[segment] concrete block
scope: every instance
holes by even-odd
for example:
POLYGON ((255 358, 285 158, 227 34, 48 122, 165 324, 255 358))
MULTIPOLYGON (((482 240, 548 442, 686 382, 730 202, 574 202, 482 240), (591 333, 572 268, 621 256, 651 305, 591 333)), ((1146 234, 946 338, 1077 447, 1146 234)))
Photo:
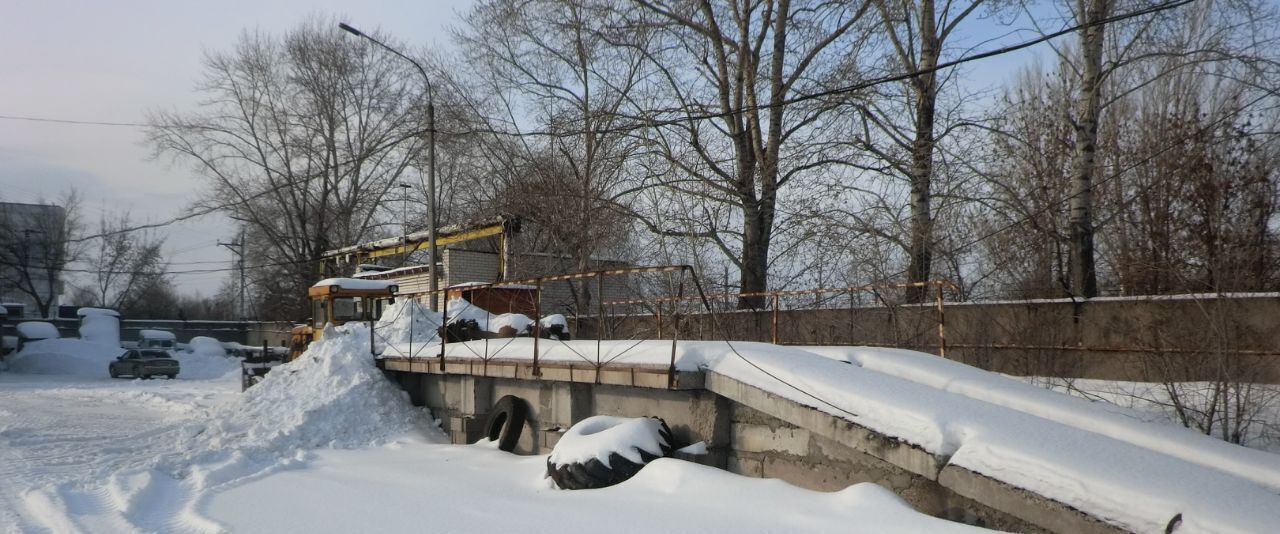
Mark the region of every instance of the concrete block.
POLYGON ((733 449, 746 452, 780 452, 798 456, 807 456, 810 448, 810 436, 808 431, 797 428, 781 428, 773 429, 766 426, 747 424, 734 424, 732 428, 730 445, 733 449))
MULTIPOLYGON (((1066 505, 954 465, 948 465, 941 472, 938 479, 939 484, 957 494, 1049 532, 1067 532, 1087 534, 1113 534, 1127 531, 1100 521, 1066 505)), ((1026 530, 1006 523, 1013 522, 996 517, 987 523, 994 528, 1026 530)))

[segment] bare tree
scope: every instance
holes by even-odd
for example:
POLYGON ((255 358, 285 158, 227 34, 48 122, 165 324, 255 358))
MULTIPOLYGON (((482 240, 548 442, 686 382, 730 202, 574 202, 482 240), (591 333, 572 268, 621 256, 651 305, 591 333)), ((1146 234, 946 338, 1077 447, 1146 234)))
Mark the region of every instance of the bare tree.
MULTIPOLYGON (((665 209, 671 204, 649 206, 648 225, 661 235, 710 239, 739 272, 742 292, 758 292, 768 289, 771 248, 779 228, 793 228, 780 222, 779 203, 791 186, 848 162, 829 133, 840 105, 836 98, 790 103, 791 98, 840 86, 857 77, 857 57, 868 36, 864 16, 870 7, 868 3, 793 2, 786 0, 715 2, 635 0, 642 9, 631 16, 629 25, 653 31, 649 56, 658 81, 645 116, 661 125, 647 132, 647 139, 659 162, 646 171, 651 182, 675 195, 699 199, 695 211, 665 209)), ((789 202, 802 202, 821 194, 821 189, 813 185, 795 188, 789 202)), ((759 307, 760 297, 740 299, 739 307, 759 307)))
POLYGON ((526 245, 535 250, 567 255, 570 270, 586 270, 592 257, 628 240, 627 200, 623 195, 628 162, 641 146, 634 136, 619 128, 642 77, 645 58, 638 49, 617 45, 621 39, 612 8, 616 2, 593 0, 491 0, 478 4, 467 17, 468 29, 458 34, 469 64, 477 67, 474 83, 487 89, 493 101, 479 106, 505 111, 506 118, 484 118, 488 126, 508 125, 518 133, 522 126, 538 130, 538 135, 521 137, 514 143, 499 139, 485 141, 497 149, 508 151, 500 169, 489 177, 490 197, 479 204, 518 215, 531 223, 526 245))
POLYGON ((192 165, 209 186, 203 205, 223 206, 225 215, 248 226, 259 243, 255 269, 272 273, 269 279, 287 282, 262 295, 270 301, 290 303, 288 316, 304 313, 305 287, 315 280, 323 251, 367 239, 382 217, 391 217, 380 205, 419 149, 421 79, 411 66, 364 41, 344 38, 333 21, 314 19, 281 37, 246 32, 231 52, 210 52, 205 59, 205 78, 197 88, 205 98, 200 112, 190 114, 158 113, 152 118, 149 138, 157 153, 192 165))
MULTIPOLYGON (((944 85, 956 78, 954 71, 935 71, 957 29, 981 9, 986 9, 997 2, 974 0, 939 5, 933 0, 874 0, 888 45, 892 73, 920 73, 902 82, 902 95, 889 94, 860 106, 868 116, 864 118, 864 147, 880 157, 892 172, 906 177, 909 184, 910 223, 907 250, 909 261, 907 276, 909 282, 920 282, 931 278, 935 246, 933 202, 937 146, 960 121, 950 120, 938 126, 938 100, 944 85), (898 103, 904 104, 907 109, 898 109, 898 103)), ((907 292, 908 301, 920 302, 925 294, 921 287, 907 292)))
POLYGON ((162 250, 164 239, 144 230, 130 231, 133 226, 130 215, 126 214, 115 216, 104 214, 98 225, 98 235, 87 248, 85 261, 92 266, 87 275, 88 282, 77 286, 72 300, 78 305, 103 307, 121 310, 132 306, 154 285, 164 280, 168 265, 164 260, 162 250))
POLYGON ((76 260, 81 247, 73 238, 79 230, 79 195, 73 190, 65 194, 56 205, 36 204, 0 204, 0 287, 2 295, 11 290, 28 297, 35 305, 42 317, 50 317, 52 307, 61 293, 65 282, 65 272, 69 263, 76 260))

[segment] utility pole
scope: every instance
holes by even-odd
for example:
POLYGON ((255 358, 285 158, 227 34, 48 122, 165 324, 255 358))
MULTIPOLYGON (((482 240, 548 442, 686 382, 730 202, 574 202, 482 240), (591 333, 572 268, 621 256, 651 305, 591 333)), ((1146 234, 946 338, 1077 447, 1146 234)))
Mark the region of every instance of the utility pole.
POLYGON ((245 302, 246 298, 245 275, 245 257, 244 253, 245 241, 245 234, 242 228, 238 242, 224 243, 219 240, 218 245, 226 247, 238 256, 239 262, 240 279, 239 288, 239 303, 238 312, 239 320, 246 321, 247 317, 245 302))

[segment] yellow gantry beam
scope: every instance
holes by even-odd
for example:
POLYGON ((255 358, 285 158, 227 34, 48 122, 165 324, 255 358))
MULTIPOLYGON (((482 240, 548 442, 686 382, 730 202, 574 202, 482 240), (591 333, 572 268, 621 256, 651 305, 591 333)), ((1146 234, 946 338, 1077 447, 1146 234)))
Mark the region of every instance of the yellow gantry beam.
MULTIPOLYGON (((436 237, 437 247, 465 241, 502 234, 504 229, 503 223, 436 237)), ((406 244, 402 243, 366 251, 352 253, 363 258, 373 259, 381 257, 404 254, 429 248, 429 241, 424 240, 406 244)))

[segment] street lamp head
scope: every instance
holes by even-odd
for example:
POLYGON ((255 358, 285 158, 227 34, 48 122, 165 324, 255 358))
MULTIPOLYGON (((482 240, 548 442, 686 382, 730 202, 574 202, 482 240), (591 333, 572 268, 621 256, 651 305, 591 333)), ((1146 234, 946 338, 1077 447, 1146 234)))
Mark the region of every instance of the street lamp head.
POLYGON ((341 21, 339 24, 340 29, 347 32, 360 37, 366 37, 363 33, 357 29, 341 21))

